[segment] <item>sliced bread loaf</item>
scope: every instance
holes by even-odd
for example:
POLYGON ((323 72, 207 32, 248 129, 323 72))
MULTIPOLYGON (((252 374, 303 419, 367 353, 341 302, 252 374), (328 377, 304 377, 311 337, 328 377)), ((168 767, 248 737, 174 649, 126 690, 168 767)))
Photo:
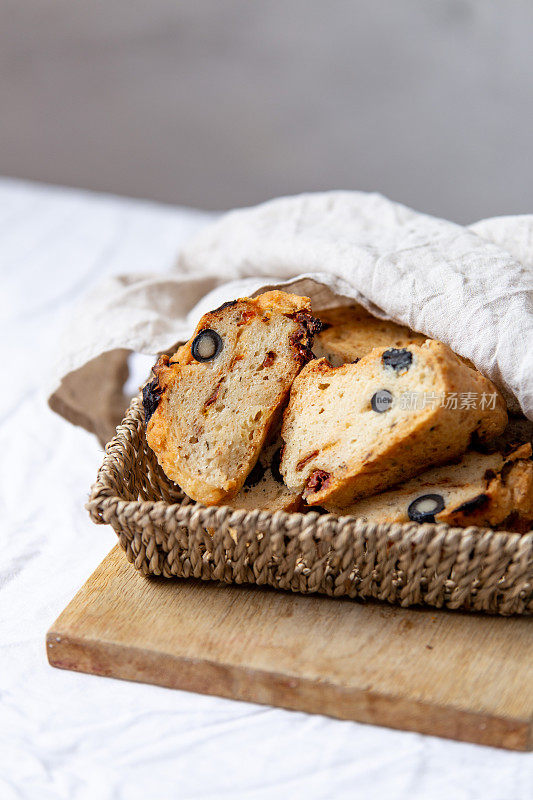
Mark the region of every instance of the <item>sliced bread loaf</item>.
POLYGON ((311 316, 310 299, 272 290, 253 299, 245 298, 227 303, 202 317, 191 339, 170 358, 162 355, 154 368, 154 379, 144 387, 143 394, 147 440, 167 476, 174 481, 193 499, 208 504, 218 504, 235 496, 255 464, 269 431, 278 423, 294 378, 312 356, 313 335, 321 324, 311 316))
POLYGON ((497 527, 524 532, 533 526, 533 463, 531 459, 531 444, 525 444, 506 457, 498 452, 490 454, 468 451, 458 463, 430 469, 391 490, 361 500, 345 508, 326 505, 328 511, 341 515, 353 515, 367 522, 391 523, 424 522, 442 522, 462 527, 473 525, 483 527, 497 527))
POLYGON ((325 359, 311 361, 295 380, 283 421, 282 434, 285 446, 280 470, 289 489, 301 492, 309 505, 332 504, 343 507, 362 497, 377 493, 430 467, 459 458, 466 450, 474 433, 484 443, 503 432, 507 419, 504 400, 491 382, 465 364, 445 344, 428 339, 423 345, 412 344, 405 348, 374 349, 357 363, 332 368, 325 359))

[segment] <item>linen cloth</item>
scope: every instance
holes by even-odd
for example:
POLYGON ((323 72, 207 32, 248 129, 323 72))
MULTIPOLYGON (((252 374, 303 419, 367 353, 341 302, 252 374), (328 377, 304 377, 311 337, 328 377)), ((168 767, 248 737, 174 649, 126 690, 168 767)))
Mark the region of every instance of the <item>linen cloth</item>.
MULTIPOLYGON (((111 528, 94 526, 83 507, 103 454, 93 434, 67 423, 47 408, 46 390, 60 332, 69 322, 74 304, 106 277, 124 273, 166 272, 174 267, 180 246, 211 219, 207 215, 169 207, 3 180, 0 184, 0 269, 2 280, 0 331, 7 389, 0 393, 0 520, 0 799, 5 800, 172 800, 222 800, 265 800, 276 797, 324 800, 363 797, 402 800, 529 800, 533 795, 533 754, 514 753, 333 719, 52 669, 46 661, 45 632, 82 584, 117 540, 111 528)), ((138 374, 143 376, 151 359, 139 357, 138 374)))
POLYGON ((512 411, 520 410, 533 421, 533 216, 486 220, 468 228, 411 210, 378 194, 347 191, 307 194, 274 200, 256 207, 229 212, 185 247, 170 274, 115 277, 90 296, 68 331, 68 342, 58 366, 52 391, 52 408, 93 431, 96 423, 90 421, 93 396, 84 386, 84 364, 116 348, 156 354, 189 337, 201 314, 227 300, 276 287, 311 296, 314 309, 355 299, 377 317, 391 319, 450 345, 455 352, 468 358, 501 389, 512 411))

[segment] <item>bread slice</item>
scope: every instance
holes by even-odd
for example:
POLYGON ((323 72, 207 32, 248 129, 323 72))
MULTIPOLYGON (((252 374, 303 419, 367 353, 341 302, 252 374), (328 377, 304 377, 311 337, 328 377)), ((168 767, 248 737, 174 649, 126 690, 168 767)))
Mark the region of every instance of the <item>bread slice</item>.
POLYGON ((429 339, 421 345, 412 344, 405 348, 374 349, 357 363, 333 368, 323 359, 310 362, 294 382, 282 429, 285 446, 280 472, 289 488, 301 492, 309 505, 332 504, 343 507, 362 497, 377 493, 430 467, 459 458, 466 451, 473 433, 484 443, 504 431, 507 420, 504 400, 491 382, 465 364, 445 345, 429 339))
POLYGON ((316 312, 324 326, 314 339, 313 352, 317 358, 326 357, 332 366, 338 366, 358 360, 376 347, 391 347, 400 348, 413 344, 421 344, 427 339, 425 335, 393 322, 379 319, 373 316, 362 305, 355 304, 321 310, 316 312))
POLYGON ((279 469, 283 441, 278 437, 272 444, 264 447, 254 467, 247 477, 243 487, 234 498, 224 503, 234 509, 252 510, 256 509, 269 511, 273 513, 277 511, 295 512, 300 510, 302 503, 301 494, 292 492, 285 485, 279 469))
POLYGON ((533 526, 533 467, 531 443, 523 445, 507 457, 500 453, 484 454, 473 451, 467 452, 459 463, 431 469, 395 488, 378 495, 365 498, 344 509, 327 505, 327 511, 341 515, 353 515, 367 522, 383 523, 432 522, 443 522, 457 526, 501 527, 507 530, 526 532, 533 526))
MULTIPOLYGON (((393 322, 376 318, 359 304, 319 310, 317 314, 323 324, 322 330, 315 338, 313 352, 317 358, 325 357, 333 367, 357 361, 376 347, 391 348, 402 348, 412 344, 422 344, 430 337, 393 322)), ((471 361, 463 356, 458 356, 462 362, 475 369, 471 361)))
POLYGON ((143 388, 147 440, 167 476, 178 484, 192 499, 208 504, 218 504, 235 496, 255 464, 269 431, 278 423, 293 380, 312 355, 311 348, 314 334, 321 324, 311 316, 310 299, 272 290, 253 299, 245 298, 227 303, 202 317, 191 339, 170 358, 162 355, 154 368, 154 379, 143 388))

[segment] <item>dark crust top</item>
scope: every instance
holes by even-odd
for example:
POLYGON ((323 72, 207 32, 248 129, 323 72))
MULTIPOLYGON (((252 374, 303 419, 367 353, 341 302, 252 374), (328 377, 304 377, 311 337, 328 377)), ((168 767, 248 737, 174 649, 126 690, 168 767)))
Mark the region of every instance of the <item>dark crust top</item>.
POLYGON ((239 301, 237 300, 230 300, 232 301, 227 301, 222 304, 211 312, 209 313, 216 313, 221 311, 227 308, 235 306, 239 301))
POLYGON ((147 425, 159 405, 164 389, 159 382, 160 375, 163 370, 169 367, 169 356, 163 353, 152 368, 152 372, 155 377, 143 387, 142 391, 143 399, 143 405, 145 417, 145 425, 147 425))
POLYGON ((463 513, 468 514, 485 508, 489 502, 489 496, 483 493, 463 503, 459 506, 451 511, 452 514, 457 513, 463 513))
POLYGON ((302 365, 307 363, 315 357, 312 351, 312 347, 314 335, 319 333, 323 327, 323 323, 309 312, 304 310, 300 310, 286 315, 300 324, 299 329, 290 336, 289 342, 295 349, 302 365))
POLYGON ((158 406, 162 395, 162 391, 156 376, 151 382, 145 384, 142 391, 143 397, 143 406, 145 418, 145 425, 147 425, 158 406))

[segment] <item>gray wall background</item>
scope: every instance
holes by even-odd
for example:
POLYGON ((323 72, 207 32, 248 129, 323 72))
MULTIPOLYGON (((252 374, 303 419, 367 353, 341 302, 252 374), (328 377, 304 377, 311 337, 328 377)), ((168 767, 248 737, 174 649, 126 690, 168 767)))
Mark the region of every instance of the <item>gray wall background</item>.
POLYGON ((255 203, 276 195, 334 188, 375 189, 422 210, 466 222, 495 214, 533 212, 533 4, 527 0, 267 0, 142 0, 0 0, 0 172, 7 175, 216 209, 255 203))

